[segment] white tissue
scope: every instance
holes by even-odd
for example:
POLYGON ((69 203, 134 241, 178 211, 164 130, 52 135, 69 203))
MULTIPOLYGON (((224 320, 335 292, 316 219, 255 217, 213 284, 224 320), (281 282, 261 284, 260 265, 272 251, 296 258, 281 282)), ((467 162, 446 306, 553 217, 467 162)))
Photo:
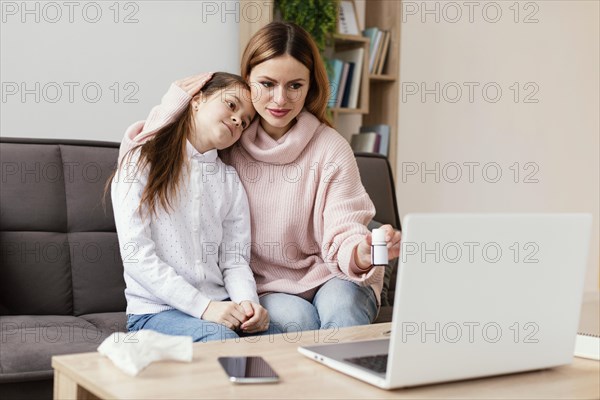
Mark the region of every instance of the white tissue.
POLYGON ((141 330, 127 333, 123 332, 114 333, 103 341, 97 350, 103 355, 108 357, 116 366, 129 375, 135 376, 142 370, 152 362, 160 360, 171 360, 191 362, 193 354, 192 341, 192 336, 175 336, 162 334, 158 332, 150 330, 141 330))

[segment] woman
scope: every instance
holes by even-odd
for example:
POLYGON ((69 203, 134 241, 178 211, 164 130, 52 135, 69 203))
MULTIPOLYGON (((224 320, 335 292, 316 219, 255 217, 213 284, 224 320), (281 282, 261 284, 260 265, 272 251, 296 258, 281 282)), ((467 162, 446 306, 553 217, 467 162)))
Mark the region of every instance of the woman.
MULTIPOLYGON (((326 106, 329 94, 327 75, 315 43, 307 32, 295 24, 274 22, 262 28, 250 39, 242 58, 242 77, 250 84, 252 102, 259 116, 245 132, 240 141, 223 154, 223 159, 235 167, 247 192, 251 213, 252 239, 251 267, 255 277, 261 305, 267 309, 273 331, 293 331, 369 324, 376 318, 384 276, 384 268, 373 268, 370 259, 371 236, 365 226, 375 214, 373 205, 362 185, 353 152, 344 138, 332 128, 326 117, 326 106)), ((399 256, 400 232, 385 224, 389 258, 399 256)), ((132 129, 125 141, 142 142, 132 129)), ((164 108, 161 112, 170 116, 177 111, 164 108)))
POLYGON ((128 330, 150 329, 167 334, 192 336, 194 341, 204 341, 239 336, 235 331, 245 334, 257 333, 268 328, 268 314, 259 303, 254 279, 248 264, 247 252, 238 247, 240 243, 250 244, 250 219, 246 194, 234 170, 218 158, 217 151, 230 146, 238 140, 255 115, 249 96, 249 87, 239 76, 225 73, 217 73, 206 78, 201 92, 197 94, 196 77, 176 84, 162 101, 168 108, 181 107, 181 113, 156 129, 152 125, 161 115, 154 109, 142 134, 152 133, 150 140, 132 148, 122 157, 116 179, 112 179, 112 199, 118 236, 123 258, 128 320, 128 330))

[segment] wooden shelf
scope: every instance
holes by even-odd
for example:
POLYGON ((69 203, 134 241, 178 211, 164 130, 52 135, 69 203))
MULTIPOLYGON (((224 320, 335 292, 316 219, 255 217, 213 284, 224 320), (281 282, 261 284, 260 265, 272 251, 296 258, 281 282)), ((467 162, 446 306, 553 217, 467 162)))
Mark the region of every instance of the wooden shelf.
POLYGON ((333 113, 344 114, 364 114, 368 113, 368 109, 354 108, 332 108, 330 109, 333 113))
POLYGON ((335 108, 331 109, 333 116, 333 123, 336 127, 338 123, 338 115, 361 114, 366 114, 369 110, 369 85, 368 74, 369 46, 370 40, 365 37, 357 35, 350 35, 334 34, 334 39, 333 48, 328 48, 326 57, 336 58, 335 52, 363 48, 363 56, 358 98, 357 104, 357 108, 335 108))
POLYGON ((396 77, 388 74, 384 75, 380 75, 372 74, 368 76, 371 81, 391 82, 395 82, 396 81, 396 77))
POLYGON ((343 41, 352 42, 369 43, 370 41, 369 39, 363 36, 357 35, 356 35, 334 34, 333 37, 336 42, 345 42, 343 41))
POLYGON ((389 160, 393 174, 396 176, 397 162, 396 163, 398 136, 399 92, 400 92, 399 81, 400 45, 402 1, 378 0, 367 0, 365 7, 365 28, 372 27, 390 31, 391 34, 387 57, 382 74, 369 76, 369 113, 363 116, 363 125, 385 124, 390 126, 389 160))

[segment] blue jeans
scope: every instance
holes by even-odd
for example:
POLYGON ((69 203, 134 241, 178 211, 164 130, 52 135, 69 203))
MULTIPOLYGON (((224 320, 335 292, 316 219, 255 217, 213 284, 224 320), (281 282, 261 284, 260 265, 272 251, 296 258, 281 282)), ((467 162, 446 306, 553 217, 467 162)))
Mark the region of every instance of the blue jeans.
POLYGON ((371 287, 360 286, 352 282, 337 278, 333 278, 320 287, 311 302, 295 295, 280 293, 273 293, 260 297, 261 305, 268 310, 270 318, 270 325, 274 333, 278 333, 345 327, 370 324, 376 317, 378 308, 374 291, 371 287))
POLYGON ((186 336, 191 336, 194 342, 204 342, 216 340, 222 340, 240 337, 236 332, 220 324, 196 318, 177 310, 170 310, 152 314, 128 315, 127 328, 130 332, 144 329, 153 330, 167 335, 186 336))

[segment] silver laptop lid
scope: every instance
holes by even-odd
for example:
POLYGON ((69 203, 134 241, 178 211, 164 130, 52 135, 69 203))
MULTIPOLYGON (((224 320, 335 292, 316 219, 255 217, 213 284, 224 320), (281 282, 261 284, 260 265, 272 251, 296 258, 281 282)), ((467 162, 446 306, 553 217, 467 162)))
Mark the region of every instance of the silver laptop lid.
POLYGON ((580 309, 592 219, 590 214, 412 214, 405 217, 396 291, 387 378, 389 387, 396 387, 470 378, 556 366, 571 362, 580 309))

